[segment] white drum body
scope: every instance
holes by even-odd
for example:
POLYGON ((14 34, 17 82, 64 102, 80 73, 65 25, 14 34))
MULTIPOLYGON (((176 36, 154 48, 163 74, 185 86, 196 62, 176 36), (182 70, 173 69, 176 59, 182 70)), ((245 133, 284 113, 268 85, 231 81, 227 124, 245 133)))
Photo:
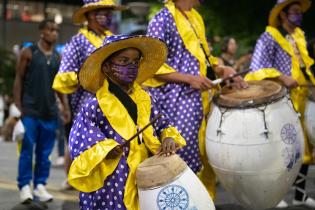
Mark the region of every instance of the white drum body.
POLYGON ((224 188, 235 196, 241 204, 248 208, 257 209, 266 209, 276 206, 286 194, 296 178, 302 163, 304 151, 304 139, 301 125, 298 116, 294 110, 291 102, 285 97, 269 105, 253 108, 239 109, 231 108, 227 109, 219 107, 215 105, 212 114, 209 118, 206 133, 206 148, 209 161, 217 175, 224 188))
POLYGON ((306 105, 306 107, 304 115, 304 121, 307 133, 308 138, 311 143, 315 146, 315 101, 309 100, 306 105))
POLYGON ((174 180, 164 186, 156 187, 152 189, 138 189, 141 210, 185 210, 215 210, 214 204, 207 191, 201 182, 198 178, 188 166, 187 169, 174 180))

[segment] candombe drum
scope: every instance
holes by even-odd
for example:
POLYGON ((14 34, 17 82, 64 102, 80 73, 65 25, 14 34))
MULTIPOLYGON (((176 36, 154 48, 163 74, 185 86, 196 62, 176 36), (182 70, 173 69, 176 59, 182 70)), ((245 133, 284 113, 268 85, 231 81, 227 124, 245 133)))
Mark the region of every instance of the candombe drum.
POLYGON ((140 203, 140 209, 143 210, 215 210, 214 204, 207 191, 196 175, 193 172, 178 155, 173 155, 169 157, 157 156, 150 157, 138 166, 136 173, 136 177, 140 203))
POLYGON ((297 114, 294 109, 290 99, 287 95, 287 90, 277 83, 267 80, 265 81, 253 81, 249 82, 249 88, 240 90, 223 88, 220 94, 214 96, 214 105, 212 114, 209 118, 206 133, 206 148, 209 161, 225 189, 234 195, 239 202, 245 207, 253 209, 266 209, 276 206, 288 191, 295 179, 301 166, 304 152, 304 139, 301 125, 297 114))
POLYGON ((304 116, 304 121, 307 135, 311 143, 315 146, 315 88, 310 88, 310 94, 309 99, 306 105, 304 116))

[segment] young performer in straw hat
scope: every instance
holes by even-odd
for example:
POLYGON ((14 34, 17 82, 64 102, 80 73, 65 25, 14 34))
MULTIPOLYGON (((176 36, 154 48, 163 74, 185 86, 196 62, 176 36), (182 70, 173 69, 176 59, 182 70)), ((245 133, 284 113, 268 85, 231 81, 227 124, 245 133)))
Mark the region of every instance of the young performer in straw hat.
POLYGON ((79 74, 80 83, 84 89, 94 94, 82 108, 75 121, 71 131, 69 146, 73 161, 69 174, 69 183, 80 191, 80 205, 82 210, 93 209, 123 209, 136 210, 140 208, 135 180, 135 173, 137 166, 150 154, 163 153, 167 155, 174 153, 176 149, 185 145, 185 141, 180 135, 176 128, 172 127, 167 115, 163 114, 152 98, 139 85, 148 78, 152 77, 164 62, 167 54, 166 44, 157 39, 144 36, 111 36, 106 39, 103 46, 96 50, 84 63, 79 74), (129 143, 122 146, 125 142, 148 124, 161 112, 162 117, 140 135, 129 143))
MULTIPOLYGON (((257 42, 251 65, 252 72, 246 76, 246 80, 260 80, 268 78, 275 78, 282 82, 286 87, 290 89, 292 100, 295 108, 301 115, 301 121, 303 126, 304 111, 309 88, 301 86, 310 83, 315 83, 315 79, 310 70, 310 68, 314 62, 309 56, 306 47, 306 42, 303 31, 300 27, 303 19, 303 13, 307 11, 311 4, 311 0, 279 0, 271 12, 269 18, 269 25, 261 36, 257 42)), ((306 177, 309 165, 312 163, 312 148, 305 135, 305 151, 303 163, 295 183, 296 191, 293 203, 297 205, 303 204, 310 207, 315 208, 315 200, 306 195, 305 188, 306 177)), ((283 200, 278 207, 286 207, 287 205, 283 200)))
MULTIPOLYGON (((78 82, 78 73, 85 59, 97 48, 101 46, 105 37, 112 34, 110 28, 113 10, 114 11, 124 10, 124 7, 115 3, 115 0, 84 0, 84 5, 73 14, 73 22, 87 25, 82 27, 76 35, 71 38, 70 42, 66 45, 63 53, 60 67, 53 84, 53 88, 57 91, 65 94, 69 94, 69 98, 72 117, 73 120, 88 98, 91 97, 91 93, 83 89, 78 82)), ((67 173, 70 166, 68 150, 66 147, 65 154, 65 168, 67 173)), ((71 123, 66 125, 68 134, 69 134, 71 126, 71 123)), ((70 188, 66 181, 63 185, 64 189, 70 188)))
POLYGON ((223 77, 235 73, 235 70, 229 67, 218 65, 217 59, 211 56, 205 34, 205 27, 201 16, 193 7, 200 5, 201 0, 170 0, 166 2, 165 6, 151 21, 148 28, 148 35, 156 37, 164 41, 167 45, 169 53, 166 61, 156 74, 154 78, 144 82, 149 88, 150 93, 156 97, 160 105, 174 120, 176 126, 187 142, 187 147, 181 149, 178 153, 185 161, 194 172, 198 174, 213 198, 215 194, 215 176, 213 171, 208 162, 205 150, 205 138, 206 116, 209 112, 209 107, 210 103, 208 90, 212 88, 212 84, 210 79, 206 77, 207 73, 207 64, 212 66, 216 74, 223 77))

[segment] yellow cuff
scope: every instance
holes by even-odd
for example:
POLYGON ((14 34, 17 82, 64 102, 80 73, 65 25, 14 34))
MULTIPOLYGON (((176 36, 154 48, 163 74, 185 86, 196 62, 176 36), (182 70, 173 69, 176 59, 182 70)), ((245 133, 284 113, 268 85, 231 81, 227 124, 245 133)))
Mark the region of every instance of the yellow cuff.
POLYGON ((66 94, 70 94, 76 91, 76 90, 78 86, 78 78, 76 73, 74 72, 66 72, 62 73, 58 73, 55 77, 53 84, 53 89, 61 93, 66 94))
MULTIPOLYGON (((153 88, 161 86, 165 84, 165 82, 160 81, 154 78, 153 78, 146 80, 143 84, 144 86, 151 87, 155 87, 153 88)), ((177 72, 177 71, 165 63, 163 65, 155 74, 156 75, 166 74, 173 73, 177 72)))
POLYGON ((266 68, 253 72, 249 73, 245 76, 245 80, 247 81, 254 80, 262 80, 268 78, 275 78, 281 76, 282 73, 281 73, 277 70, 273 68, 266 68))
POLYGON ((95 191, 99 189, 104 186, 104 181, 109 175, 113 173, 119 162, 121 157, 114 159, 109 160, 105 159, 105 158, 110 151, 117 146, 119 146, 117 142, 111 139, 107 139, 98 143, 89 149, 85 151, 76 158, 74 160, 71 165, 68 177, 69 184, 78 190, 82 192, 86 192, 87 193, 95 191))
POLYGON ((179 131, 174 127, 169 127, 165 129, 164 129, 161 134, 161 139, 164 140, 166 138, 173 138, 176 143, 181 147, 186 146, 186 142, 184 138, 180 135, 179 131))

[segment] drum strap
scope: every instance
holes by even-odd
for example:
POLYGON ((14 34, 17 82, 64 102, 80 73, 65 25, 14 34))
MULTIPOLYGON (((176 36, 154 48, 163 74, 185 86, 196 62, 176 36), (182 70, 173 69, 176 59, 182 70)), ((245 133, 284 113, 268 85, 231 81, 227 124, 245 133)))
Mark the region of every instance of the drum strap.
MULTIPOLYGON (((109 91, 115 95, 126 109, 127 110, 129 115, 132 119, 134 122, 136 126, 137 124, 138 112, 136 103, 132 100, 130 96, 117 85, 114 83, 109 79, 108 78, 109 87, 109 91)), ((138 143, 141 144, 141 142, 139 138, 138 139, 138 143)))

